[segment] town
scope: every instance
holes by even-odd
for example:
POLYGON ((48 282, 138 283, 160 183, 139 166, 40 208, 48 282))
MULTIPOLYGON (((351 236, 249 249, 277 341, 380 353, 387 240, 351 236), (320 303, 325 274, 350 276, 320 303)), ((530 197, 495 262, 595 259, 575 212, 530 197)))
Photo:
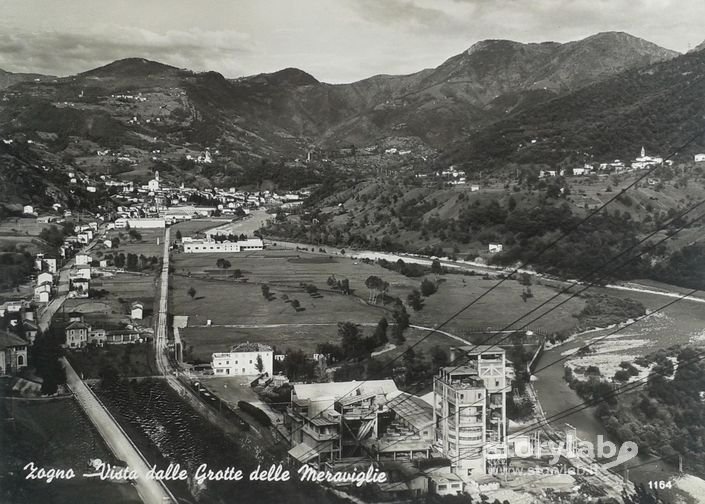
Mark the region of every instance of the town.
POLYGON ((697 504, 705 491, 705 309, 705 129, 702 124, 705 44, 693 39, 704 7, 650 5, 634 10, 615 5, 479 5, 475 2, 396 1, 221 3, 197 7, 155 0, 144 5, 30 9, 12 1, 2 8, 9 20, 0 58, 0 502, 200 503, 435 504, 697 504), (658 44, 621 31, 596 31, 623 27, 654 37, 658 44))

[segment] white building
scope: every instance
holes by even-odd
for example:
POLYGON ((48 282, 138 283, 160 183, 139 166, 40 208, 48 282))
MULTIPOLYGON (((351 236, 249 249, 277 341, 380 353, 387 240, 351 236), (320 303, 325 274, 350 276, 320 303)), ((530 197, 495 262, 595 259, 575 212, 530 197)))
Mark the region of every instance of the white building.
POLYGON ((51 273, 47 272, 42 272, 37 275, 37 285, 41 285, 46 283, 51 284, 53 283, 53 276, 51 273))
POLYGON ((36 291, 35 289, 35 300, 39 303, 49 303, 51 295, 50 292, 46 291, 36 291))
POLYGON ((44 257, 44 254, 39 253, 35 258, 35 269, 42 271, 46 271, 50 273, 57 273, 57 262, 55 258, 48 258, 44 257))
MULTIPOLYGON (((166 228, 166 223, 165 219, 161 218, 130 218, 132 219, 127 219, 127 223, 131 229, 161 228, 166 228)), ((117 226, 117 219, 116 221, 116 228, 117 226)))
POLYGON ((489 253, 497 253, 502 252, 503 248, 503 245, 501 244, 494 244, 490 243, 488 247, 489 253))
POLYGON ((184 241, 183 245, 185 253, 211 253, 238 252, 256 250, 263 250, 264 247, 261 239, 247 239, 235 242, 225 241, 221 242, 211 241, 196 240, 188 242, 184 241))
POLYGON ((133 302, 131 306, 131 316, 130 314, 131 319, 136 320, 142 320, 143 318, 143 313, 144 307, 142 303, 140 302, 133 302))
POLYGON ((147 189, 154 192, 158 191, 160 187, 159 172, 155 170, 155 178, 150 180, 147 185, 147 189))
POLYGON ((251 343, 247 342, 236 345, 232 347, 230 352, 217 353, 213 353, 212 358, 212 366, 215 375, 222 376, 229 376, 258 375, 266 372, 269 376, 273 376, 273 350, 270 346, 258 343, 251 343), (258 362, 258 358, 260 358, 262 367, 261 371, 257 368, 258 362))
POLYGON ((35 213, 32 205, 25 205, 23 208, 23 214, 32 215, 35 213))
POLYGON ((663 164, 663 158, 659 157, 655 157, 647 156, 646 152, 643 146, 640 153, 640 156, 635 159, 635 162, 631 163, 631 169, 643 169, 663 164))
POLYGON ((89 265, 92 260, 90 256, 86 254, 77 254, 75 257, 75 265, 78 266, 85 265, 89 265))
POLYGON ((695 154, 694 157, 694 162, 705 162, 705 154, 695 154))

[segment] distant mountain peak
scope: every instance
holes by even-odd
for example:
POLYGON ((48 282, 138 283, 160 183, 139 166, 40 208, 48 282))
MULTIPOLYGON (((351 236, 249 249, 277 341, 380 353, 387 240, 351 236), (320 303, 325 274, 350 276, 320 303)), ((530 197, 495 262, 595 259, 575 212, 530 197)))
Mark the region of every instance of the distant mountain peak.
POLYGON ((311 75, 304 71, 293 67, 289 67, 268 75, 270 82, 283 85, 300 86, 317 84, 320 82, 311 75))
POLYGON ((90 76, 108 76, 112 75, 127 76, 140 76, 170 72, 179 71, 178 68, 155 61, 149 60, 144 58, 132 57, 114 61, 106 65, 85 72, 79 75, 90 76))

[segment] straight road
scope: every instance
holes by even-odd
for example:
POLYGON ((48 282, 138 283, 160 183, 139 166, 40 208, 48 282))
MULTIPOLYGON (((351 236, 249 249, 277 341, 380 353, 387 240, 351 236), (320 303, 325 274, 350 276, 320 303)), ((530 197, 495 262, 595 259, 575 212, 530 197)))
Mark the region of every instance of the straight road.
POLYGON ((140 497, 145 504, 153 504, 176 503, 176 499, 161 481, 146 478, 150 466, 144 457, 113 417, 94 394, 78 376, 66 359, 62 357, 62 362, 66 371, 67 383, 81 406, 117 458, 126 462, 130 470, 135 471, 139 477, 135 481, 135 485, 140 497))

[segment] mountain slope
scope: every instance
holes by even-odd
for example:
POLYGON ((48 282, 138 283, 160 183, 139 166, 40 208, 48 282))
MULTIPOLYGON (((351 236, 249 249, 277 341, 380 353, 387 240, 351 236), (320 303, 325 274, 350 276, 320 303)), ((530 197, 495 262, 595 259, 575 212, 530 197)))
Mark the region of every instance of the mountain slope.
MULTIPOLYGON (((448 162, 465 162, 468 167, 493 165, 499 166, 508 162, 529 163, 567 164, 616 159, 632 159, 635 154, 635 146, 645 145, 649 152, 667 154, 705 127, 705 51, 699 51, 643 68, 629 70, 609 79, 556 98, 497 122, 460 140, 449 148, 448 162)), ((705 148, 705 140, 701 135, 687 151, 679 154, 691 153, 705 148)))
POLYGON ((525 44, 503 40, 490 40, 477 43, 467 51, 449 59, 438 67, 402 76, 380 75, 349 84, 330 85, 317 82, 310 76, 282 85, 272 86, 270 82, 280 73, 241 79, 233 83, 248 100, 253 99, 256 103, 238 103, 239 108, 257 107, 258 117, 269 115, 268 120, 287 129, 293 128, 292 134, 303 134, 317 137, 317 142, 324 146, 336 146, 371 143, 380 138, 392 136, 414 136, 435 147, 442 147, 462 133, 468 133, 515 110, 532 106, 553 97, 594 83, 628 69, 670 59, 679 54, 624 33, 602 33, 579 41, 562 44, 557 43, 525 44))
POLYGON ((55 77, 38 74, 24 73, 13 73, 0 69, 0 90, 4 89, 21 82, 32 81, 38 80, 36 81, 54 79, 55 77))
POLYGON ((501 40, 481 41, 465 52, 450 58, 438 67, 400 76, 380 75, 349 84, 333 85, 320 82, 300 69, 288 68, 277 72, 230 80, 215 72, 198 73, 139 58, 128 58, 73 76, 36 82, 28 79, 7 87, 0 109, 0 127, 5 135, 21 134, 42 143, 48 151, 70 160, 78 158, 89 168, 147 176, 152 169, 187 171, 205 183, 218 175, 269 159, 303 157, 312 145, 327 150, 343 147, 393 143, 402 138, 423 150, 442 149, 456 141, 478 133, 490 125, 602 81, 625 70, 672 58, 675 53, 623 33, 605 33, 567 44, 554 43, 526 44, 501 40), (185 161, 189 154, 194 157, 207 148, 219 154, 213 166, 197 166, 185 161), (131 166, 96 158, 98 149, 131 152, 120 157, 131 166))

